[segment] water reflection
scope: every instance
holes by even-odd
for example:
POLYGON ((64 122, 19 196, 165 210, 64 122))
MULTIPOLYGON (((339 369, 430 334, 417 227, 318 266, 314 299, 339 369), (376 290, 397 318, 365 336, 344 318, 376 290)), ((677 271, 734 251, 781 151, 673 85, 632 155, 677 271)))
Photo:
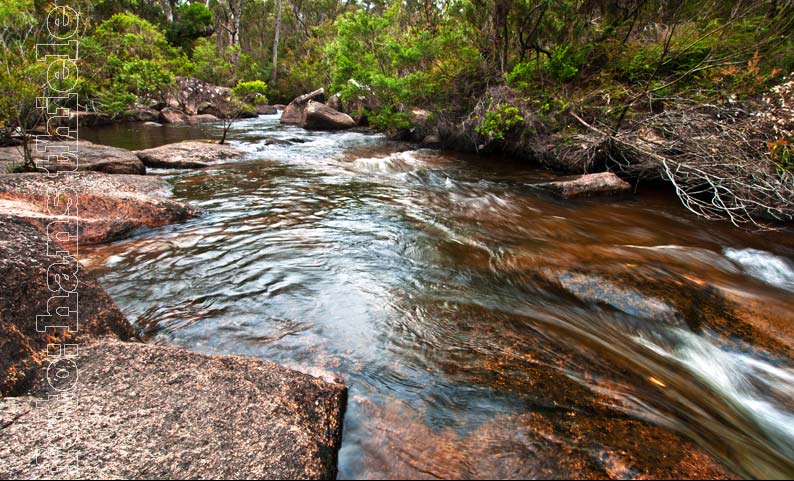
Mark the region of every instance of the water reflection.
POLYGON ((360 133, 321 134, 280 127, 272 117, 236 123, 233 141, 249 153, 245 162, 171 176, 176 197, 200 206, 207 214, 182 225, 139 233, 134 239, 92 250, 87 259, 117 302, 152 342, 169 342, 205 352, 255 355, 307 370, 322 369, 340 373, 352 389, 341 461, 341 477, 711 477, 725 475, 706 452, 739 475, 777 477, 794 473, 794 404, 794 305, 785 270, 794 254, 791 232, 756 235, 692 219, 665 194, 647 192, 631 199, 564 202, 536 193, 526 185, 549 178, 550 174, 500 159, 479 160, 427 150, 414 150, 360 133))

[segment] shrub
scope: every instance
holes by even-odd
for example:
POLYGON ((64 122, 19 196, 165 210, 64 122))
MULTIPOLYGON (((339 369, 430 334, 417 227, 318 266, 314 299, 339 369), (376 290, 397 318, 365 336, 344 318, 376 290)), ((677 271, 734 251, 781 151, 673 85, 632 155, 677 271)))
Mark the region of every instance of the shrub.
POLYGON ((505 74, 505 78, 507 85, 518 90, 528 90, 531 81, 535 79, 538 70, 536 61, 529 62, 516 64, 510 72, 505 74))
POLYGON ((122 114, 139 99, 157 98, 168 88, 175 83, 174 72, 183 74, 192 69, 192 64, 176 49, 169 45, 163 32, 146 20, 128 13, 120 13, 101 23, 93 34, 82 41, 80 47, 84 60, 85 72, 81 72, 81 77, 87 80, 81 84, 82 93, 91 98, 98 98, 102 109, 111 114, 122 114))
POLYGON ((489 109, 486 113, 480 125, 476 127, 476 131, 490 140, 504 140, 506 134, 510 132, 515 127, 520 125, 524 122, 524 118, 520 113, 519 109, 509 104, 498 104, 495 109, 489 109))
POLYGON ((199 3, 178 5, 176 13, 176 19, 168 28, 167 38, 173 45, 181 47, 189 53, 192 52, 194 41, 200 38, 210 36, 213 32, 213 27, 214 17, 212 11, 204 5, 199 3))
POLYGON ((573 79, 579 73, 579 68, 583 62, 583 54, 574 54, 571 50, 569 46, 558 46, 552 50, 551 57, 548 62, 544 65, 544 69, 550 76, 559 81, 566 82, 573 79))
POLYGON ((255 105, 267 104, 267 96, 268 88, 266 82, 259 80, 254 81, 238 82, 237 86, 234 87, 232 91, 234 95, 243 100, 247 103, 251 103, 255 105))

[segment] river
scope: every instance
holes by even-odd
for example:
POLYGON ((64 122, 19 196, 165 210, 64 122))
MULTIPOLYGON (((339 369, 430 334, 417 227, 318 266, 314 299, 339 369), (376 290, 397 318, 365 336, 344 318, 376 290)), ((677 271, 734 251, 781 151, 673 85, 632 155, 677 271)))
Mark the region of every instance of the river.
MULTIPOLYGON (((83 249, 82 259, 149 342, 170 343, 201 352, 257 356, 311 373, 334 372, 351 388, 340 465, 340 478, 455 477, 667 476, 673 474, 677 456, 698 464, 690 442, 738 475, 760 477, 792 476, 794 469, 794 241, 791 230, 751 233, 693 217, 669 193, 646 188, 629 197, 564 201, 538 193, 528 185, 554 177, 547 172, 503 158, 480 159, 459 154, 420 149, 362 133, 318 133, 280 125, 276 115, 235 122, 230 142, 248 153, 245 161, 196 171, 152 172, 169 178, 176 198, 201 208, 206 214, 180 225, 136 232, 129 240, 83 249)), ((81 133, 86 140, 134 149, 219 134, 216 126, 174 127, 115 126, 81 133)))

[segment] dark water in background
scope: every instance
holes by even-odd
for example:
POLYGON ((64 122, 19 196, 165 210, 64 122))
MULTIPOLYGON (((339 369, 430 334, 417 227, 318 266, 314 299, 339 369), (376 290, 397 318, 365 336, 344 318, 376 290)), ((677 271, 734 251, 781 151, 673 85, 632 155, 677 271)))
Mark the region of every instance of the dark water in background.
MULTIPOLYGON (((560 201, 537 193, 526 185, 550 178, 548 173, 504 160, 480 160, 429 150, 417 150, 359 133, 314 133, 279 125, 275 116, 236 122, 231 142, 249 152, 247 161, 190 172, 168 173, 176 198, 201 207, 207 214, 183 224, 139 233, 131 239, 85 251, 84 258, 125 313, 154 342, 172 343, 202 352, 254 355, 306 371, 323 370, 340 374, 351 388, 344 443, 340 456, 340 477, 411 476, 428 477, 545 476, 567 473, 559 449, 568 448, 609 475, 631 478, 641 473, 640 461, 620 444, 632 442, 654 452, 679 449, 674 439, 649 437, 628 420, 639 419, 680 432, 742 475, 777 476, 794 474, 794 238, 789 231, 754 235, 693 218, 666 193, 646 193, 627 198, 560 201), (291 139, 292 145, 268 145, 268 138, 291 139)), ((217 127, 121 127, 85 132, 83 139, 134 149, 190 138, 217 136, 217 127)))

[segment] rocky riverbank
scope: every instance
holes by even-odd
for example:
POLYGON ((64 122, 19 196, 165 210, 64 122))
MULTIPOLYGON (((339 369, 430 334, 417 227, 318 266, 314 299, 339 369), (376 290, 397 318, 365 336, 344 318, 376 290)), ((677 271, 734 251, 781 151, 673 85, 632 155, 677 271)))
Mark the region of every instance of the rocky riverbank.
POLYGON ((145 227, 157 227, 185 220, 196 215, 197 210, 185 204, 166 198, 171 193, 167 181, 157 177, 133 175, 111 175, 94 172, 82 172, 65 175, 52 176, 38 173, 0 175, 0 213, 26 220, 46 233, 51 223, 57 222, 63 235, 58 240, 64 247, 76 244, 95 244, 116 240, 125 236, 135 229, 145 227), (75 203, 55 197, 56 193, 63 197, 72 193, 77 194, 75 203))
POLYGON ((227 478, 231 477, 333 479, 336 475, 336 464, 346 403, 346 388, 337 381, 325 381, 261 360, 231 356, 213 357, 165 346, 144 345, 137 341, 136 332, 94 278, 80 265, 56 264, 48 254, 48 237, 27 221, 3 215, 0 219, 0 311, 0 389, 0 425, 3 441, 0 451, 0 476, 7 478, 69 477, 138 478, 227 478), (61 329, 37 332, 36 315, 57 309, 62 300, 52 301, 48 283, 55 276, 78 280, 80 323, 77 334, 61 329), (68 390, 78 401, 61 405, 51 400, 68 387, 61 385, 71 380, 52 376, 47 349, 55 343, 77 344, 79 352, 69 359, 76 364, 80 379, 68 390), (65 446, 50 436, 54 420, 65 431, 80 433, 65 446), (79 457, 79 465, 62 461, 70 455, 79 457))
MULTIPOLYGON (((4 293, 0 300, 0 428, 4 440, 0 449, 0 476, 6 478, 73 477, 134 478, 214 478, 253 477, 260 478, 335 479, 347 393, 346 387, 337 379, 323 380, 257 359, 228 356, 207 356, 172 347, 141 344, 136 331, 93 277, 72 257, 54 254, 61 248, 75 253, 79 244, 95 244, 116 240, 139 228, 151 228, 182 221, 199 214, 192 206, 170 199, 170 186, 163 178, 143 175, 146 167, 199 168, 218 162, 241 159, 242 153, 232 147, 203 142, 179 143, 136 153, 81 141, 79 171, 52 176, 45 173, 0 174, 0 290, 4 293), (79 329, 75 332, 63 328, 40 330, 36 316, 71 309, 73 298, 53 296, 53 282, 74 284, 79 308, 79 329), (76 365, 80 380, 53 376, 52 346, 72 344, 79 350, 67 359, 76 365), (54 418, 63 431, 80 433, 73 439, 50 437, 54 418), (43 403, 68 390, 77 401, 43 403), (79 465, 63 461, 76 455, 79 465)), ((14 147, 0 152, 10 164, 19 165, 22 153, 14 147)), ((73 166, 60 164, 50 171, 75 170, 73 166)))

